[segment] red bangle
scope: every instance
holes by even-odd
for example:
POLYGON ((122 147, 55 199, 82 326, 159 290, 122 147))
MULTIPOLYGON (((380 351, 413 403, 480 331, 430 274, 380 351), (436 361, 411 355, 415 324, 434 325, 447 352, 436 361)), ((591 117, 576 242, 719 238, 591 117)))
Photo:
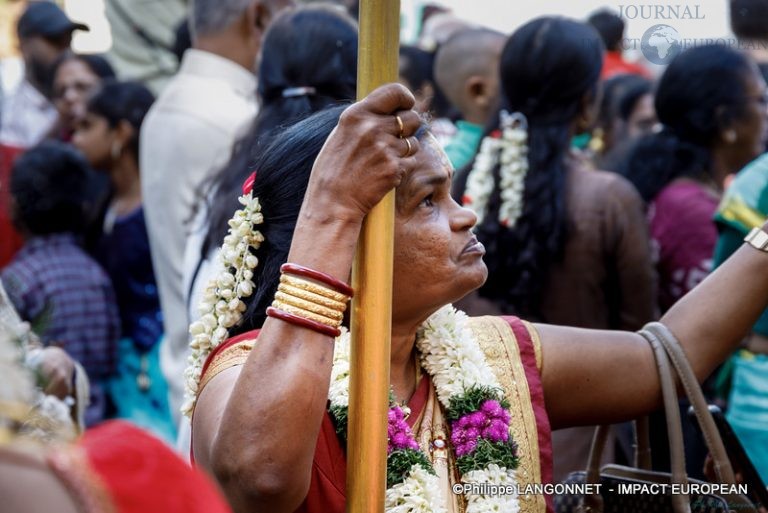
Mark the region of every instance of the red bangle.
POLYGON ((347 296, 353 297, 354 290, 347 284, 329 275, 297 264, 290 263, 286 263, 281 266, 281 273, 290 274, 314 280, 322 283, 330 287, 338 292, 347 296))
POLYGON ((335 338, 341 334, 341 330, 306 318, 295 315, 273 307, 268 307, 266 311, 267 316, 275 318, 297 326, 309 329, 319 333, 325 335, 335 338))

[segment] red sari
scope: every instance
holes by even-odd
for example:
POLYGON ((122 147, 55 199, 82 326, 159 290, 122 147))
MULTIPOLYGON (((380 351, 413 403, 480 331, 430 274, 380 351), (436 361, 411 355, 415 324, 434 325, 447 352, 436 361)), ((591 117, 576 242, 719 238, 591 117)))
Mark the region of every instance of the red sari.
MULTIPOLYGON (((517 472, 518 483, 549 483, 552 479, 551 431, 545 408, 540 372, 541 366, 541 354, 537 331, 529 324, 514 317, 495 318, 485 317, 471 319, 470 323, 489 364, 497 377, 512 405, 512 434, 519 447, 521 465, 517 472)), ((346 497, 346 457, 330 415, 326 412, 321 425, 313 462, 310 488, 307 497, 296 513, 344 513, 346 497)), ((203 368, 200 390, 218 373, 230 367, 244 363, 258 335, 257 331, 243 334, 229 340, 217 348, 208 358, 203 368)), ((408 404, 412 412, 407 421, 412 428, 421 420, 433 389, 429 376, 425 374, 408 404)), ((530 496, 521 498, 521 512, 535 512, 552 511, 551 497, 530 496)))

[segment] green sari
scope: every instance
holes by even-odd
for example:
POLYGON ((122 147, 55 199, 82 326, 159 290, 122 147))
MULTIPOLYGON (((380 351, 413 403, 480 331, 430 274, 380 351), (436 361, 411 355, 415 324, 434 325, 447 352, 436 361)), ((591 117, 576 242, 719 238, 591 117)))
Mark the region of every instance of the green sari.
MULTIPOLYGON (((729 402, 727 418, 764 481, 768 480, 768 392, 768 355, 752 353, 746 350, 741 350, 732 356, 721 372, 718 380, 720 384, 730 384, 730 391, 726 392, 729 402)), ((768 153, 751 163, 740 172, 727 190, 715 215, 715 219, 720 233, 713 260, 715 268, 724 261, 743 244, 743 239, 752 228, 762 226, 768 216, 768 153)), ((752 332, 768 337, 768 311, 766 309, 752 328, 752 332)))

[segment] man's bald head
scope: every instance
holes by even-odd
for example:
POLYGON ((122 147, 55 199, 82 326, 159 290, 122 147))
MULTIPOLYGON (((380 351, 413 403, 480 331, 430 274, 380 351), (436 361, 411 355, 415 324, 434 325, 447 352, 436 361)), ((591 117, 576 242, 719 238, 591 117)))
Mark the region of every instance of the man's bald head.
POLYGON ((453 35, 437 51, 434 67, 435 80, 450 102, 459 109, 466 120, 479 124, 485 124, 487 113, 493 108, 498 92, 498 72, 500 54, 507 37, 504 34, 488 29, 466 29, 453 35))

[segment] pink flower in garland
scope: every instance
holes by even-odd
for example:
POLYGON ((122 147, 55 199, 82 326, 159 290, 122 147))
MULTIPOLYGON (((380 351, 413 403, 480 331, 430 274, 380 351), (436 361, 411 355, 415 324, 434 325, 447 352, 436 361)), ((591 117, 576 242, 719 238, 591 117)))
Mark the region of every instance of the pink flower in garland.
POLYGON ((485 400, 481 406, 480 410, 465 415, 456 421, 452 421, 452 428, 451 441, 454 446, 457 457, 465 456, 475 450, 479 438, 483 438, 495 443, 500 442, 507 442, 509 438, 509 429, 510 417, 509 412, 503 409, 497 400, 485 400))
POLYGON ((405 415, 400 407, 394 406, 388 412, 388 454, 398 450, 410 449, 415 450, 419 450, 419 446, 414 437, 409 426, 405 420, 405 415))

